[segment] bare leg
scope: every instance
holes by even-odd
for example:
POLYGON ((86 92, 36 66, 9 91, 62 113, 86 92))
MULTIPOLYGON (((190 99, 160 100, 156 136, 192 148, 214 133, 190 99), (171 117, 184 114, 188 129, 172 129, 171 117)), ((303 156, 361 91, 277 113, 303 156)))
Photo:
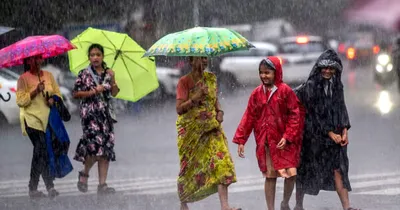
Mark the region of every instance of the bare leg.
POLYGON ((349 201, 348 190, 344 188, 343 183, 342 177, 340 171, 336 170, 335 171, 334 173, 335 177, 335 182, 336 190, 342 204, 343 209, 347 210, 350 206, 349 201))
MULTIPOLYGON (((87 175, 89 175, 90 170, 96 162, 97 162, 96 157, 92 156, 87 156, 85 160, 83 173, 87 175)), ((87 183, 88 179, 89 178, 85 177, 81 176, 80 179, 81 179, 80 181, 84 183, 87 183)))
POLYGON ((183 203, 182 201, 181 205, 180 210, 189 210, 187 203, 183 203))
POLYGON ((228 185, 227 185, 222 184, 218 185, 218 192, 221 206, 221 210, 233 210, 237 208, 232 208, 229 206, 228 197, 228 185))
POLYGON ((303 209, 303 203, 305 194, 301 187, 297 186, 297 183, 296 185, 296 205, 295 210, 299 210, 303 209))
POLYGON ((267 205, 268 210, 274 210, 275 205, 275 201, 276 183, 277 178, 266 178, 265 183, 265 194, 267 205))
POLYGON ((283 197, 282 206, 287 207, 289 206, 289 202, 292 194, 293 192, 294 187, 296 178, 295 176, 291 176, 293 177, 285 178, 284 183, 284 190, 283 197))
POLYGON ((230 209, 228 201, 228 186, 226 185, 221 184, 219 185, 218 186, 218 191, 221 207, 222 210, 226 210, 230 209))
POLYGON ((100 158, 98 161, 98 165, 99 181, 99 185, 102 185, 106 183, 107 175, 108 175, 109 161, 104 158, 100 158))

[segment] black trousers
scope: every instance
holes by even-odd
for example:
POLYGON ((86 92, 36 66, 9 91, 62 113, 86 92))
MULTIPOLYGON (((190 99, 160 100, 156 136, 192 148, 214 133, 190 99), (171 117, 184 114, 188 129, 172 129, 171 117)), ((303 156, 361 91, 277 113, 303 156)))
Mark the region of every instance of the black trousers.
POLYGON ((37 190, 40 177, 41 174, 45 184, 47 190, 48 190, 54 187, 53 179, 50 175, 48 164, 48 156, 46 143, 45 132, 28 127, 25 122, 26 131, 33 145, 33 155, 32 159, 30 176, 29 187, 29 191, 33 191, 37 190))

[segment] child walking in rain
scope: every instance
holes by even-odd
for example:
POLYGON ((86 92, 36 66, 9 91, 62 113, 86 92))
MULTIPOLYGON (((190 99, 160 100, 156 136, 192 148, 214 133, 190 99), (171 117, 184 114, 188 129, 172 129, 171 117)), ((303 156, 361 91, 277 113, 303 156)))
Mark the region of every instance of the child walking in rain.
POLYGON ((236 131, 233 142, 238 144, 238 155, 244 159, 244 147, 253 129, 257 146, 256 153, 259 167, 265 178, 265 193, 268 210, 274 210, 275 202, 275 194, 277 177, 281 177, 285 178, 284 185, 284 195, 281 204, 281 210, 290 210, 289 201, 292 194, 295 182, 296 170, 299 160, 299 156, 301 145, 301 132, 303 123, 301 119, 299 107, 299 102, 295 94, 289 86, 282 82, 282 68, 279 58, 275 57, 269 57, 262 60, 259 66, 259 73, 262 84, 253 91, 248 102, 248 106, 236 131))
POLYGON ((296 187, 296 205, 295 210, 303 210, 303 200, 305 194, 318 195, 320 190, 337 191, 344 210, 357 210, 350 207, 348 193, 351 189, 350 182, 348 177, 349 163, 347 154, 348 134, 348 130, 351 127, 347 110, 344 99, 344 92, 341 77, 343 67, 340 59, 335 51, 331 50, 326 50, 319 58, 314 66, 306 83, 302 85, 295 90, 298 97, 302 104, 301 109, 306 111, 306 122, 303 137, 304 141, 301 154, 301 161, 298 171, 296 187))

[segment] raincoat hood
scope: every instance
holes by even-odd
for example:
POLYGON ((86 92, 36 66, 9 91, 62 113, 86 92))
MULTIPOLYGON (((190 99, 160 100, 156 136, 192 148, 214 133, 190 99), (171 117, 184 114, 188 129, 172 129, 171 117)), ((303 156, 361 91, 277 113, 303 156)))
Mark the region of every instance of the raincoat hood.
POLYGON ((320 55, 310 73, 308 80, 322 80, 321 69, 328 67, 333 67, 336 71, 334 77, 337 81, 341 81, 341 76, 343 68, 342 62, 341 61, 338 55, 334 50, 330 49, 328 49, 320 55))
POLYGON ((270 56, 265 59, 266 63, 267 61, 268 66, 274 69, 275 71, 275 76, 274 83, 276 86, 282 83, 283 82, 282 80, 283 76, 282 71, 281 61, 278 57, 274 56, 270 56))

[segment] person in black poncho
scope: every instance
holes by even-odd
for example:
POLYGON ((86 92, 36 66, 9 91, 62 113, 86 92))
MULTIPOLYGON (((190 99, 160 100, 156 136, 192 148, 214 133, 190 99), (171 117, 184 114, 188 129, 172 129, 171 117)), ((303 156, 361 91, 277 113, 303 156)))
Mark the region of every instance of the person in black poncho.
POLYGON ((329 49, 322 54, 318 59, 312 70, 308 79, 305 83, 295 89, 296 94, 302 104, 301 108, 305 116, 305 121, 300 166, 299 164, 296 186, 296 205, 295 210, 303 210, 303 200, 305 194, 318 195, 320 190, 333 191, 337 191, 344 210, 356 210, 350 207, 348 193, 351 189, 348 176, 349 164, 347 153, 348 135, 348 131, 351 127, 345 103, 343 85, 341 81, 341 76, 343 68, 342 62, 334 50, 329 49))

